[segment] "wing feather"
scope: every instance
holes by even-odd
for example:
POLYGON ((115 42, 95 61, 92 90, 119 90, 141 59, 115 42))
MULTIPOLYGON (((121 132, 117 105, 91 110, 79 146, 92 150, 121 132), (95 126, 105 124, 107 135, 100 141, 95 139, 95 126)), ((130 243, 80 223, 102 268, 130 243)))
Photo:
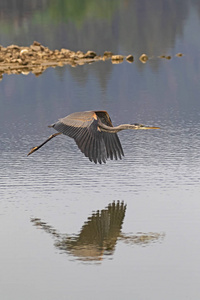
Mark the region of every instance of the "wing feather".
POLYGON ((123 148, 122 150, 121 144, 117 135, 117 134, 113 136, 113 140, 115 145, 117 154, 119 159, 123 158, 120 156, 125 154, 123 154, 123 148))
POLYGON ((89 158, 91 160, 92 157, 91 150, 93 137, 90 135, 88 135, 88 137, 85 147, 85 156, 89 158))
POLYGON ((104 139, 106 147, 108 159, 109 157, 112 161, 113 159, 113 153, 110 139, 109 138, 109 134, 107 133, 104 134, 104 139))
POLYGON ((91 141, 91 135, 87 134, 85 138, 84 144, 83 144, 85 156, 88 157, 89 157, 89 149, 91 141))
POLYGON ((106 148, 102 133, 98 129, 98 122, 96 118, 94 118, 94 112, 88 112, 82 117, 76 113, 59 120, 59 121, 52 125, 53 128, 62 133, 74 139, 78 147, 84 154, 87 157, 92 161, 97 162, 101 164, 102 162, 106 162, 107 156, 106 148))
POLYGON ((100 149, 101 155, 101 159, 105 164, 107 159, 108 155, 107 157, 107 152, 105 142, 103 139, 100 141, 101 145, 101 151, 100 149))
MULTIPOLYGON (((121 159, 121 156, 124 156, 123 150, 119 139, 117 133, 115 133, 103 132, 103 136, 106 147, 107 155, 110 159, 114 159, 112 158, 115 157, 115 159, 121 159)), ((102 123, 108 126, 113 127, 111 119, 109 115, 106 111, 95 111, 96 115, 98 116, 102 123)))
POLYGON ((94 139, 92 151, 93 151, 93 160, 96 164, 97 162, 97 144, 95 139, 94 139))
POLYGON ((117 160, 117 154, 115 140, 113 136, 108 137, 112 140, 111 141, 112 149, 115 160, 117 160))
POLYGON ((88 157, 88 153, 87 148, 88 142, 91 136, 88 130, 86 129, 88 128, 83 128, 83 129, 79 131, 77 135, 74 136, 75 141, 79 148, 85 155, 86 156, 88 157))
POLYGON ((101 111, 94 112, 93 110, 88 112, 78 113, 74 113, 60 120, 52 125, 53 128, 62 133, 74 139, 78 147, 85 156, 90 159, 88 160, 100 163, 104 162, 105 163, 108 158, 112 159, 115 158, 116 160, 124 155, 122 147, 119 139, 116 133, 111 133, 100 130, 98 126, 98 118, 105 124, 109 126, 113 126, 110 118, 107 112, 101 111))
POLYGON ((118 146, 119 151, 122 156, 124 156, 123 148, 122 147, 121 143, 117 134, 116 133, 115 139, 116 137, 116 142, 118 146))
POLYGON ((89 156, 91 159, 91 160, 95 162, 94 153, 95 150, 96 152, 95 147, 95 141, 93 137, 92 138, 90 147, 89 156))
POLYGON ((124 155, 122 147, 119 139, 117 134, 116 133, 112 133, 104 132, 104 134, 103 134, 106 147, 107 152, 107 156, 112 160, 113 158, 118 159, 118 158, 121 159, 124 155))

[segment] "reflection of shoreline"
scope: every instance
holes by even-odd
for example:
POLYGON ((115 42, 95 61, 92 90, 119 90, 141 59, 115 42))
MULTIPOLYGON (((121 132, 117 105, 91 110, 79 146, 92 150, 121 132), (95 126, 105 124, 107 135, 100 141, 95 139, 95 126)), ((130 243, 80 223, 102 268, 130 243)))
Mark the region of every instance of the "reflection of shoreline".
POLYGON ((63 234, 58 233, 54 228, 37 218, 31 219, 34 225, 52 235, 56 240, 54 246, 63 252, 73 256, 77 259, 84 261, 97 261, 102 260, 104 255, 113 255, 118 240, 133 245, 135 244, 145 246, 151 243, 160 241, 164 238, 164 234, 154 233, 149 233, 127 234, 121 233, 121 230, 126 210, 126 206, 123 201, 111 202, 104 210, 93 213, 83 225, 79 233, 75 235, 63 234))

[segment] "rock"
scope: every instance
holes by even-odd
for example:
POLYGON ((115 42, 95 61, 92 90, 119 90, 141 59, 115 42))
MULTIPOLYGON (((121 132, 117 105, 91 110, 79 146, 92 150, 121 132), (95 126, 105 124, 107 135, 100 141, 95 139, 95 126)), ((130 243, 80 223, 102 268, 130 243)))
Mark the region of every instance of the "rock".
POLYGON ((14 50, 15 49, 19 50, 21 48, 19 46, 15 45, 11 45, 7 47, 7 49, 14 50))
POLYGON ((27 75, 31 72, 27 71, 22 71, 21 73, 24 75, 27 75))
POLYGON ((69 56, 72 51, 71 50, 62 48, 60 52, 66 57, 70 57, 69 56))
POLYGON ((43 51, 44 52, 39 51, 38 53, 37 51, 37 57, 38 55, 40 59, 44 59, 42 58, 47 54, 43 51))
POLYGON ((40 50, 43 51, 45 50, 45 47, 41 45, 40 46, 40 50))
POLYGON ((119 61, 123 61, 124 57, 121 55, 112 55, 111 57, 112 61, 116 61, 114 60, 119 61))
POLYGON ((80 60, 81 59, 86 58, 84 53, 81 51, 77 51, 76 54, 80 60))
POLYGON ((35 69, 31 72, 37 77, 39 76, 43 73, 43 69, 41 68, 37 68, 39 69, 35 69))
MULTIPOLYGON (((62 66, 67 64, 75 68, 78 65, 83 65, 87 63, 92 63, 96 61, 105 61, 111 59, 112 64, 117 64, 122 63, 126 57, 127 62, 132 63, 134 59, 133 55, 124 56, 122 55, 115 55, 110 51, 105 51, 103 56, 97 56, 96 52, 90 50, 85 53, 81 51, 75 52, 68 49, 63 48, 60 50, 51 50, 47 47, 45 47, 35 40, 30 47, 23 47, 15 45, 11 45, 7 47, 0 46, 0 72, 3 74, 18 74, 22 73, 22 71, 27 73, 31 72, 38 76, 44 72, 48 67, 62 66)), ((149 57, 145 54, 142 54, 139 59, 142 63, 146 63, 149 57)), ((162 55, 160 58, 171 59, 171 56, 162 55)), ((182 52, 175 55, 179 57, 183 56, 182 52)))
POLYGON ((7 48, 6 48, 2 46, 1 47, 1 52, 6 52, 7 48))
POLYGON ((148 59, 148 56, 146 54, 142 54, 139 59, 142 63, 146 63, 148 59))
POLYGON ((75 52, 71 52, 70 55, 70 59, 77 59, 78 57, 75 52))
POLYGON ((85 55, 83 54, 78 54, 78 59, 81 59, 88 58, 90 57, 85 57, 85 55))
POLYGON ((13 63, 18 63, 19 62, 18 59, 13 58, 13 60, 12 58, 10 62, 13 63))
POLYGON ((78 60, 77 63, 79 65, 84 65, 85 63, 85 61, 83 60, 78 60))
POLYGON ((25 60, 21 60, 23 61, 19 64, 24 65, 28 65, 29 62, 25 60))
POLYGON ((57 56, 57 59, 61 59, 65 58, 64 54, 59 53, 57 56))
POLYGON ((87 52, 84 56, 84 58, 94 58, 97 54, 93 51, 87 51, 87 52))
POLYGON ((39 51, 40 51, 40 46, 36 45, 31 45, 30 48, 31 49, 36 52, 39 51))
POLYGON ((45 51, 47 53, 50 51, 48 47, 44 47, 43 51, 45 51))
POLYGON ((28 54, 29 50, 28 52, 28 49, 23 49, 20 51, 20 55, 24 54, 28 54))
POLYGON ((52 52, 56 55, 58 55, 59 54, 59 50, 56 49, 52 52))
POLYGON ((6 58, 8 58, 12 57, 12 54, 9 52, 8 51, 5 55, 6 58))
POLYGON ((123 62, 123 60, 111 60, 112 64, 119 64, 123 62))
POLYGON ((79 51, 76 52, 77 55, 84 55, 84 53, 83 52, 79 50, 79 51))
POLYGON ((113 56, 113 53, 110 51, 105 51, 103 56, 107 58, 109 58, 113 56))
POLYGON ((128 55, 126 58, 127 61, 131 63, 132 61, 133 63, 134 59, 133 55, 128 55))
POLYGON ((39 42, 35 41, 33 43, 34 46, 41 46, 41 44, 39 42))
POLYGON ((181 53, 177 53, 176 56, 178 57, 182 57, 184 55, 181 53))

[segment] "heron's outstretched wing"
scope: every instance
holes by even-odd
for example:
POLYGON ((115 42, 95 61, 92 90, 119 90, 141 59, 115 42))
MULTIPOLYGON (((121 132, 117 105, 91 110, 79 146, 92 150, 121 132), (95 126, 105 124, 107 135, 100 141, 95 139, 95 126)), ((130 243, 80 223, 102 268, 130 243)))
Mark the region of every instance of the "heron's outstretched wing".
POLYGON ((96 114, 93 112, 84 112, 82 113, 74 113, 64 118, 59 120, 59 121, 52 125, 53 128, 62 133, 74 139, 76 143, 79 148, 85 155, 87 157, 92 161, 101 163, 103 162, 105 163, 107 159, 107 154, 105 144, 101 133, 98 129, 98 123, 96 114))
MULTIPOLYGON (((117 133, 115 133, 103 132, 103 137, 105 144, 107 152, 107 157, 111 159, 115 158, 116 159, 121 159, 123 155, 124 157, 123 149, 122 147, 119 139, 117 133)), ((96 115, 98 116, 102 123, 108 126, 113 127, 113 125, 110 117, 107 111, 95 111, 96 115)))
POLYGON ((82 152, 92 161, 101 163, 103 162, 105 163, 108 158, 115 159, 121 158, 121 155, 123 155, 123 151, 118 137, 116 133, 109 133, 101 131, 98 125, 98 117, 96 113, 92 111, 88 111, 90 112, 74 113, 60 120, 52 125, 53 128, 62 133, 74 139, 77 145, 82 152))

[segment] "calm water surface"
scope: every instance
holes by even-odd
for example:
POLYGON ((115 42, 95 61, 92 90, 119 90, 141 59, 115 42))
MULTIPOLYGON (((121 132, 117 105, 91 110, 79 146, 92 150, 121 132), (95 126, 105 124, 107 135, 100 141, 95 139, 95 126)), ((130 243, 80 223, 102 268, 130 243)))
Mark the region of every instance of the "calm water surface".
POLYGON ((1 1, 1 45, 6 46, 10 44, 28 45, 36 40, 53 49, 65 47, 74 50, 94 50, 101 55, 106 49, 124 55, 133 54, 136 60, 131 64, 125 61, 118 65, 112 65, 110 61, 76 67, 66 67, 46 70, 41 76, 4 75, 0 85, 1 92, 0 101, 0 246, 0 299, 111 299, 198 299, 200 295, 200 266, 199 253, 200 203, 199 199, 200 163, 199 151, 200 147, 200 73, 199 56, 200 4, 196 1, 170 1, 122 1, 77 1, 58 1, 56 8, 54 1, 21 1, 18 6, 6 1, 1 1), (58 136, 30 157, 26 156, 30 149, 47 138, 53 131, 46 126, 72 112, 93 109, 103 109, 109 112, 114 125, 121 123, 142 123, 162 127, 156 131, 126 131, 118 133, 126 155, 122 161, 109 161, 103 165, 94 165, 78 150, 73 140, 64 136, 58 136), (138 59, 142 53, 147 53, 151 59, 143 65, 138 59), (171 60, 157 58, 160 55, 171 55, 171 60), (175 57, 178 52, 184 53, 184 57, 175 57))

